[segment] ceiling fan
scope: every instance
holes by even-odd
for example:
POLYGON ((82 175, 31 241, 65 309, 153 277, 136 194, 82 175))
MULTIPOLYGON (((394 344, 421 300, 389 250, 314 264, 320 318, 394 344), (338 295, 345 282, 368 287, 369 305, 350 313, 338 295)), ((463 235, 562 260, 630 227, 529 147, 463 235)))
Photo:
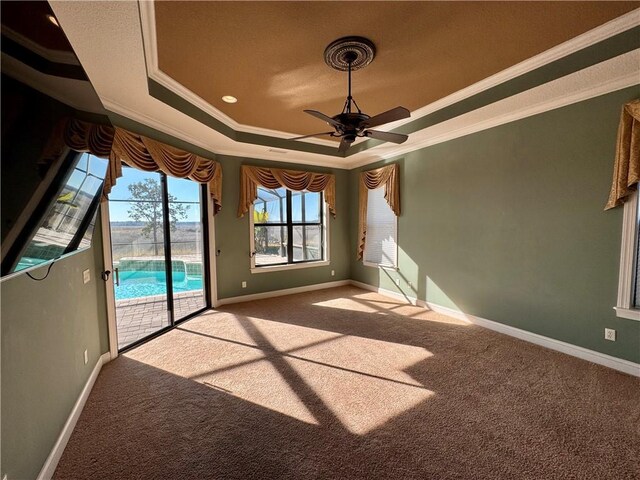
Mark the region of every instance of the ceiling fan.
POLYGON ((371 117, 361 111, 351 94, 351 72, 369 65, 375 56, 375 48, 372 42, 362 37, 344 37, 333 42, 326 48, 324 54, 325 62, 332 68, 342 71, 348 71, 348 94, 342 112, 332 117, 315 110, 304 110, 304 112, 326 122, 333 127, 334 131, 318 133, 293 138, 290 140, 297 140, 321 135, 342 138, 337 153, 344 153, 357 137, 366 137, 401 144, 407 140, 409 136, 402 134, 372 130, 371 128, 398 120, 410 117, 409 110, 400 106, 371 117))

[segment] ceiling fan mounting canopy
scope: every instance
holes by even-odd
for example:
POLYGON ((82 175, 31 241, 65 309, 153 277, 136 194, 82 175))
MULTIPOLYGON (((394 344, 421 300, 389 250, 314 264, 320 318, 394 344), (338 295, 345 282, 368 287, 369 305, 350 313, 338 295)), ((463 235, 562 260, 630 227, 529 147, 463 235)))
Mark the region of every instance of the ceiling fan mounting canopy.
POLYGON ((324 56, 325 61, 330 67, 340 71, 348 71, 348 94, 342 112, 331 117, 315 110, 304 110, 304 112, 324 121, 333 127, 335 131, 307 135, 290 139, 295 140, 321 135, 342 138, 337 153, 345 153, 349 146, 359 137, 366 137, 400 144, 407 140, 407 135, 390 132, 371 130, 369 128, 410 117, 410 112, 405 108, 400 106, 372 117, 362 112, 351 94, 351 72, 369 65, 375 56, 375 45, 369 40, 363 37, 351 36, 341 38, 333 42, 325 49, 324 56), (351 110, 355 107, 357 112, 351 110))
POLYGON ((324 52, 325 63, 332 68, 341 71, 348 71, 350 65, 352 71, 360 69, 365 67, 373 61, 376 52, 375 45, 369 40, 363 37, 355 36, 348 36, 336 40, 327 46, 324 52))

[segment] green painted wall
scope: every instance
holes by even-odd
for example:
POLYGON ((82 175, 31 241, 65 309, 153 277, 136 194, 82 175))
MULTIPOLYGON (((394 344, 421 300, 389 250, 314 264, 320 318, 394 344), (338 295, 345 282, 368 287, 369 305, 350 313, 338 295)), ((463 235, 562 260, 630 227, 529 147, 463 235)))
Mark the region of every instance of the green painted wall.
POLYGON ((362 282, 392 290, 488 319, 631 361, 640 362, 640 322, 616 317, 612 307, 616 305, 622 218, 622 209, 602 211, 609 192, 621 104, 640 96, 640 88, 634 87, 419 150, 392 161, 400 162, 402 215, 398 219, 399 268, 398 272, 367 267, 355 260, 357 217, 357 182, 359 170, 350 172, 351 238, 351 278, 362 282), (619 339, 614 342, 604 340, 604 327, 617 329, 619 339), (395 278, 400 278, 400 288, 395 285, 395 278))
POLYGON ((174 146, 220 162, 223 170, 223 208, 215 218, 216 246, 222 253, 217 258, 217 278, 218 298, 220 299, 341 280, 350 279, 349 182, 349 174, 347 170, 335 169, 222 155, 215 155, 205 149, 198 147, 119 115, 110 112, 109 116, 113 124, 174 146), (330 266, 255 274, 250 273, 250 256, 249 217, 237 218, 240 167, 242 164, 323 172, 333 172, 336 176, 336 205, 337 217, 330 219, 330 266), (241 288, 242 280, 247 282, 247 288, 241 288), (335 276, 331 276, 331 270, 335 270, 335 276))
POLYGON ((223 166, 223 210, 215 217, 216 246, 221 252, 217 259, 218 295, 219 299, 328 282, 349 279, 349 229, 348 172, 344 170, 313 167, 226 156, 216 156, 223 166), (336 173, 336 218, 330 218, 330 265, 294 270, 254 274, 250 273, 250 246, 249 215, 237 219, 237 211, 239 194, 240 168, 242 164, 336 173), (247 282, 247 288, 241 288, 242 280, 247 282), (335 270, 335 276, 331 276, 331 270, 335 270))
MULTIPOLYGON (((33 479, 39 473, 100 355, 108 351, 108 335, 105 302, 104 284, 96 275, 103 270, 101 233, 98 221, 92 248, 60 260, 54 264, 48 278, 40 282, 35 281, 23 274, 0 283, 1 339, 1 395, 2 475, 7 474, 9 479, 33 479), (82 280, 82 270, 91 268, 91 281, 85 285, 82 280), (89 364, 84 365, 83 352, 88 349, 89 364)), ((31 274, 38 278, 43 277, 48 267, 42 267, 31 274)))

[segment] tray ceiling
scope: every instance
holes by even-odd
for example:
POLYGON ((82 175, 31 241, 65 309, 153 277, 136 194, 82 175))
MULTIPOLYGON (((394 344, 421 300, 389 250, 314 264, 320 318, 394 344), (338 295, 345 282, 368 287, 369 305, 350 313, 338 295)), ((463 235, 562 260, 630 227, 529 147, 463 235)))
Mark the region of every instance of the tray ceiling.
POLYGON ((363 35, 375 42, 377 53, 372 65, 353 74, 353 94, 361 109, 371 115, 401 105, 413 111, 464 88, 634 9, 639 5, 634 2, 332 2, 155 2, 158 65, 160 70, 239 124, 302 135, 329 130, 326 125, 302 112, 306 107, 332 115, 340 113, 346 94, 347 74, 330 69, 323 61, 323 50, 332 40, 349 35, 363 35), (234 95, 239 101, 234 104, 223 103, 222 95, 234 95))
POLYGON ((49 0, 53 10, 113 122, 188 149, 181 141, 217 154, 341 168, 353 168, 634 85, 640 77, 640 10, 637 2, 470 2, 218 2, 86 1, 49 0), (301 112, 308 107, 332 115, 342 109, 346 89, 346 74, 332 70, 323 62, 323 49, 332 41, 347 34, 369 37, 377 46, 377 57, 370 66, 354 73, 354 97, 366 114, 375 114, 401 104, 411 110, 411 118, 378 128, 410 135, 402 146, 370 139, 357 142, 344 154, 338 154, 336 143, 323 139, 287 140, 293 136, 329 130, 325 124, 301 112), (239 103, 229 105, 221 102, 222 95, 235 95, 239 103))

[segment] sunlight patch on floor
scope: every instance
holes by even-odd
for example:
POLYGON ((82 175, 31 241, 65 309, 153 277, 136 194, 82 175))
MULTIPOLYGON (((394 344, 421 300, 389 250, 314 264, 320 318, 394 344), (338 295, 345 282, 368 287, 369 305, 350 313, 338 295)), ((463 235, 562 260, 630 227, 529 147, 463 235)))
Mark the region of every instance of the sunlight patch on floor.
POLYGON ((356 434, 365 434, 415 406, 434 395, 434 392, 426 388, 405 372, 415 364, 426 360, 433 355, 423 348, 357 337, 344 337, 333 342, 303 349, 286 358, 289 363, 348 430, 356 434))
POLYGON ((287 351, 300 349, 312 344, 323 343, 342 337, 342 334, 316 328, 279 322, 257 317, 247 317, 259 330, 272 347, 280 351, 287 351))
POLYGON ((350 310, 366 313, 375 313, 381 310, 380 309, 365 305, 357 301, 350 298, 343 298, 339 299, 335 299, 313 303, 313 306, 327 307, 330 308, 350 310))
POLYGON ((267 358, 231 370, 227 370, 199 377, 196 381, 215 388, 223 389, 234 396, 279 413, 310 424, 320 424, 272 363, 267 358))
POLYGON ((471 323, 462 320, 450 317, 446 315, 434 312, 423 307, 397 301, 390 299, 380 300, 380 295, 372 293, 365 293, 346 298, 317 302, 312 305, 316 306, 338 309, 349 310, 366 313, 391 314, 395 314, 417 320, 423 320, 438 323, 463 326, 467 326, 471 323))

